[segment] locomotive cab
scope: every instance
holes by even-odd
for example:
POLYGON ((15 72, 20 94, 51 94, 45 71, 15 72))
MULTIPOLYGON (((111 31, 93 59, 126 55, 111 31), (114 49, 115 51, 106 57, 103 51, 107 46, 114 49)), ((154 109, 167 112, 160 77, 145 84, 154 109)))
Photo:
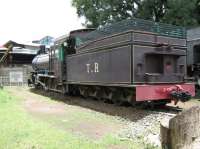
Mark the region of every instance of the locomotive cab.
POLYGON ((66 60, 68 55, 71 55, 76 54, 76 48, 79 43, 80 45, 80 40, 78 39, 82 36, 83 36, 89 32, 95 30, 93 29, 83 29, 79 30, 71 31, 69 35, 65 35, 60 37, 56 39, 53 46, 51 46, 49 50, 45 49, 45 46, 42 46, 40 50, 38 51, 37 56, 33 59, 32 64, 34 71, 31 75, 32 76, 28 79, 29 85, 33 84, 36 86, 40 86, 47 90, 50 90, 64 93, 65 91, 66 93, 67 83, 67 75, 66 60))

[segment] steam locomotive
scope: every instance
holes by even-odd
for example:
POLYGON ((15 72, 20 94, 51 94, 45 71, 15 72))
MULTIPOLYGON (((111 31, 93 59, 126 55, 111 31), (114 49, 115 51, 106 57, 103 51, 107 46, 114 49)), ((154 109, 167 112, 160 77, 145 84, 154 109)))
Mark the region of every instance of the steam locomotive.
POLYGON ((141 103, 146 103, 165 104, 174 100, 175 102, 188 100, 195 95, 195 89, 194 84, 186 82, 186 49, 186 32, 184 28, 175 26, 138 19, 130 19, 96 29, 84 29, 71 31, 68 36, 63 36, 57 39, 54 45, 48 50, 42 49, 39 53, 33 60, 32 64, 34 70, 29 81, 29 85, 34 85, 35 87, 70 95, 80 95, 84 97, 93 97, 99 99, 105 99, 117 104, 127 102, 132 104, 141 103))

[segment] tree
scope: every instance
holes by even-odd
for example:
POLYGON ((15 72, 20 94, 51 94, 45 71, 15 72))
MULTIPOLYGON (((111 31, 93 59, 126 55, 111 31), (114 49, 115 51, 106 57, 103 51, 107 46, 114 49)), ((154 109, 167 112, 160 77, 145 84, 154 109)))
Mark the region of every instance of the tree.
POLYGON ((137 16, 140 18, 151 20, 158 22, 160 22, 165 15, 167 8, 168 0, 143 0, 141 4, 138 8, 137 16))
POLYGON ((200 0, 197 0, 196 5, 195 12, 195 16, 197 19, 198 24, 200 24, 200 0))
POLYGON ((170 0, 169 4, 168 2, 168 7, 164 16, 162 20, 162 22, 163 22, 176 25, 186 26, 194 26, 198 25, 197 4, 197 0, 170 0))
POLYGON ((118 1, 114 0, 73 0, 72 3, 73 6, 76 7, 78 16, 81 17, 85 17, 86 19, 85 25, 91 27, 96 27, 121 20, 124 19, 131 18, 136 16, 137 9, 141 2, 140 0, 122 0, 118 1))
POLYGON ((121 1, 113 0, 73 0, 72 5, 77 8, 77 12, 79 17, 85 17, 86 21, 84 25, 90 27, 96 27, 125 19, 136 17, 144 19, 151 20, 158 22, 170 23, 170 24, 186 26, 195 26, 200 24, 200 0, 119 0, 121 1))
POLYGON ((151 20, 158 22, 162 22, 177 25, 189 27, 187 26, 195 26, 199 24, 200 24, 200 0, 143 0, 143 2, 142 3, 138 9, 138 17, 141 18, 151 20))

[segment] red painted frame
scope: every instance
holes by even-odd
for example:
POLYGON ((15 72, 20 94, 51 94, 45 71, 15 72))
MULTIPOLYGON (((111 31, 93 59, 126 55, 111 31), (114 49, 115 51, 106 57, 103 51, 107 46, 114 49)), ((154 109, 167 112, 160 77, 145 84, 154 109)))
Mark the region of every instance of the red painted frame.
POLYGON ((168 90, 177 86, 181 87, 184 91, 188 91, 192 96, 195 96, 195 85, 191 83, 185 83, 183 84, 167 84, 151 85, 137 85, 136 88, 136 101, 146 101, 157 100, 161 100, 170 99, 168 90))

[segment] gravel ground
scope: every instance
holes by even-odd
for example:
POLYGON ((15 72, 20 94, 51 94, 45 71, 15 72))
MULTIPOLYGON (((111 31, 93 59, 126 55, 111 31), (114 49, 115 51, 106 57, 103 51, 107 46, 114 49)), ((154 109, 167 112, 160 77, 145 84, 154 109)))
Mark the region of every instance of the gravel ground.
MULTIPOLYGON (((155 111, 142 109, 135 107, 122 107, 111 104, 104 103, 103 101, 98 101, 90 99, 83 99, 79 97, 66 97, 64 98, 52 97, 53 100, 60 100, 64 102, 65 104, 79 106, 85 108, 90 109, 93 111, 99 112, 107 115, 112 116, 123 123, 124 125, 123 129, 119 130, 119 133, 117 134, 122 140, 131 139, 135 141, 143 142, 146 144, 153 144, 156 146, 160 147, 160 139, 159 135, 160 131, 160 122, 165 119, 169 119, 175 116, 177 112, 171 111, 168 109, 156 109, 155 111)), ((186 104, 180 104, 179 107, 182 108, 186 109, 192 106, 197 104, 198 103, 193 101, 186 104)), ((44 94, 43 92, 41 93, 33 91, 38 94, 44 94)))
POLYGON ((127 138, 135 140, 141 140, 147 143, 160 147, 160 140, 159 136, 160 130, 160 122, 165 119, 169 119, 175 116, 175 114, 165 113, 161 112, 149 111, 147 110, 148 115, 142 118, 135 122, 124 119, 120 119, 126 122, 127 124, 124 128, 119 134, 120 137, 125 139, 127 138))
POLYGON ((67 99, 63 100, 61 96, 61 100, 68 104, 79 106, 93 110, 113 116, 118 120, 123 122, 123 124, 125 124, 123 129, 118 131, 120 132, 117 134, 122 140, 131 139, 135 141, 141 142, 145 144, 150 144, 154 146, 160 147, 161 146, 160 141, 160 122, 164 119, 169 119, 175 116, 177 112, 171 111, 168 110, 170 109, 159 109, 155 111, 142 109, 137 107, 129 107, 117 106, 113 104, 109 104, 105 103, 102 101, 97 101, 92 99, 88 99, 86 100, 79 97, 66 97, 67 99))

